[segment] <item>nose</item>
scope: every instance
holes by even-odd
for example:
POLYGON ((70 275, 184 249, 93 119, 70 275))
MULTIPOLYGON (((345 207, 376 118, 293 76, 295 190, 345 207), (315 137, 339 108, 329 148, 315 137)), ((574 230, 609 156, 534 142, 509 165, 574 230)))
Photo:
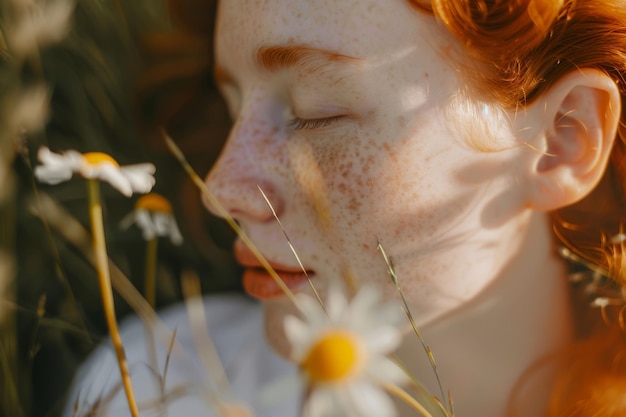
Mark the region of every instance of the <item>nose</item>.
MULTIPOLYGON (((275 222, 274 213, 280 217, 285 207, 285 201, 280 189, 281 180, 280 171, 277 166, 280 160, 279 129, 271 126, 271 118, 261 119, 250 116, 240 117, 232 129, 222 153, 207 176, 206 183, 208 189, 228 213, 237 220, 252 222, 275 222)), ((204 204, 215 215, 223 217, 216 207, 204 198, 204 204)))

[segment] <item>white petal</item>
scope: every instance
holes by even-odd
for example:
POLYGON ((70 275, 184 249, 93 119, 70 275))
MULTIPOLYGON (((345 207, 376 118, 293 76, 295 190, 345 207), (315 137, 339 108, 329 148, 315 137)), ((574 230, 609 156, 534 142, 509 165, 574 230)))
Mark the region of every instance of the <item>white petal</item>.
POLYGON ((303 417, 337 417, 341 415, 338 410, 339 406, 337 399, 333 392, 332 388, 321 386, 314 389, 305 402, 303 417))
POLYGON ((401 385, 409 382, 410 378, 400 366, 390 359, 385 357, 376 357, 371 360, 367 367, 366 372, 371 378, 382 381, 401 385))
POLYGON ((66 167, 62 166, 54 166, 40 165, 35 167, 34 174, 39 181, 47 183, 53 185, 63 182, 67 181, 71 178, 73 174, 72 170, 66 167))
POLYGON ((34 173, 38 180, 44 182, 51 184, 56 184, 70 179, 73 173, 82 163, 82 157, 77 151, 68 151, 63 154, 58 154, 50 151, 47 147, 43 146, 38 149, 38 158, 42 165, 37 166, 34 173))
POLYGON ((355 315, 360 316, 364 314, 369 314, 377 304, 380 298, 379 292, 375 290, 370 286, 363 286, 357 293, 351 301, 350 305, 351 310, 355 315))
POLYGON ((119 228, 123 230, 127 230, 132 225, 136 222, 136 215, 137 215, 136 211, 133 211, 129 213, 119 222, 119 228))
POLYGON ((176 221, 174 217, 172 215, 170 220, 169 227, 169 235, 170 239, 174 245, 181 245, 183 242, 183 238, 176 221))
POLYGON ((120 169, 129 182, 133 192, 142 193, 146 193, 150 192, 155 183, 154 173, 156 169, 154 165, 149 163, 142 164, 138 164, 121 167, 120 169))
POLYGON ((157 232, 155 226, 154 228, 153 220, 150 215, 150 213, 146 210, 136 210, 136 222, 138 226, 142 231, 142 235, 145 240, 151 240, 157 236, 157 232))
POLYGON ((85 164, 81 167, 80 172, 85 178, 96 178, 107 182, 123 194, 128 197, 132 196, 132 188, 126 176, 122 174, 121 170, 117 167, 109 163, 100 163, 96 165, 91 165, 85 164))
POLYGON ((151 213, 154 227, 156 232, 157 236, 167 236, 169 229, 169 224, 171 220, 171 216, 169 214, 157 212, 151 213))
POLYGON ((396 328, 389 326, 380 326, 370 331, 361 335, 367 345, 369 351, 376 353, 388 353, 394 351, 399 345, 402 340, 401 332, 396 328))
POLYGON ((306 354, 310 351, 312 344, 316 342, 320 336, 320 332, 323 332, 324 326, 313 327, 307 322, 301 320, 294 316, 288 316, 284 318, 285 335, 290 344, 291 349, 290 356, 291 360, 295 362, 299 362, 303 360, 306 354))
POLYGON ((342 317, 347 307, 348 303, 345 297, 339 288, 335 285, 331 285, 327 297, 326 306, 326 310, 331 321, 332 322, 338 322, 342 317))
POLYGON ((348 323, 356 330, 365 329, 371 329, 375 324, 380 322, 377 318, 377 311, 380 306, 378 303, 379 297, 378 292, 368 290, 369 287, 364 287, 363 289, 359 290, 350 303, 350 307, 344 315, 343 320, 348 323))
POLYGON ((355 408, 359 417, 395 417, 396 413, 395 406, 389 397, 381 388, 377 387, 370 383, 363 381, 356 381, 347 388, 352 406, 355 408))
POLYGON ((37 157, 39 161, 43 164, 47 166, 55 167, 64 166, 66 162, 66 156, 52 152, 49 148, 43 146, 38 149, 37 157))
POLYGON ((387 305, 378 306, 374 309, 366 313, 361 313, 360 317, 354 317, 352 323, 356 330, 363 333, 368 333, 381 327, 394 326, 392 327, 400 328, 405 323, 406 317, 400 307, 396 305, 389 304, 387 305))
POLYGON ((78 172, 84 163, 84 158, 81 153, 73 150, 69 150, 63 153, 63 157, 65 158, 65 162, 74 172, 78 172))
POLYGON ((309 345, 312 338, 311 329, 307 324, 298 318, 292 315, 284 317, 284 326, 285 334, 292 348, 292 356, 297 360, 301 360, 304 353, 303 350, 308 350, 309 345))
POLYGON ((328 319, 325 312, 319 304, 318 300, 305 294, 296 294, 297 306, 302 314, 305 320, 313 327, 317 328, 328 324, 328 319))

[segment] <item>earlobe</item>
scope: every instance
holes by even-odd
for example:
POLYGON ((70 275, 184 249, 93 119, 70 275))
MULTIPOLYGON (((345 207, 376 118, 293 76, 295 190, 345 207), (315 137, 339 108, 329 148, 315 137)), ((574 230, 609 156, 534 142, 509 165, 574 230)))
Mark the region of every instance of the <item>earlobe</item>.
POLYGON ((532 155, 528 168, 528 206, 536 210, 549 211, 575 203, 590 193, 600 180, 606 168, 617 131, 621 109, 621 98, 616 85, 611 78, 597 70, 587 69, 567 75, 532 105, 527 114, 535 123, 539 122, 539 129, 533 129, 536 134, 529 144, 533 149, 540 150, 532 155))

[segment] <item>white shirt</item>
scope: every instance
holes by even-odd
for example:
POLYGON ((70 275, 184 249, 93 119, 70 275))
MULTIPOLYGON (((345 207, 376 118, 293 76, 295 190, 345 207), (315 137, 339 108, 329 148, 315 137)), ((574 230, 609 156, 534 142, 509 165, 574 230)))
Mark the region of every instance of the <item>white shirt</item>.
MULTIPOLYGON (((134 393, 142 416, 201 417, 218 416, 215 398, 243 403, 249 406, 257 417, 296 417, 299 413, 301 387, 298 382, 296 367, 275 354, 268 345, 264 336, 262 310, 258 303, 238 295, 220 295, 203 298, 203 302, 209 334, 228 377, 230 388, 227 393, 214 382, 219 379, 214 366, 207 372, 196 350, 185 305, 177 305, 160 313, 160 318, 173 333, 175 328, 177 345, 172 349, 164 385, 165 396, 161 396, 161 379, 167 358, 171 338, 156 331, 155 342, 158 363, 156 373, 151 367, 147 331, 139 317, 132 317, 124 321, 120 327, 130 371, 134 393)), ((64 416, 75 417, 86 415, 124 417, 130 415, 114 350, 109 339, 97 348, 80 368, 75 378, 64 416), (90 414, 94 408, 99 408, 98 413, 90 414)), ((210 350, 204 345, 204 352, 210 350)))

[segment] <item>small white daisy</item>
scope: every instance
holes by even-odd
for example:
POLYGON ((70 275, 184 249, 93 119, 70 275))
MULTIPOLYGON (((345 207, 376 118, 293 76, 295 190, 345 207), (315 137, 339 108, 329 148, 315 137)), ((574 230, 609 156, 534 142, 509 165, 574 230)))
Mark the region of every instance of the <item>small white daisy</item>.
POLYGON ((364 417, 388 417, 396 414, 394 405, 380 384, 400 384, 409 381, 406 375, 395 363, 385 356, 397 348, 402 338, 401 326, 403 315, 398 305, 380 305, 378 291, 366 287, 359 290, 350 303, 338 290, 330 290, 325 312, 314 298, 301 294, 297 295, 299 307, 304 320, 291 316, 286 317, 284 325, 287 338, 290 342, 292 359, 299 365, 302 375, 309 387, 310 394, 305 402, 305 417, 320 417, 344 415, 356 415, 364 417))
POLYGON ((140 197, 135 204, 135 209, 130 213, 121 221, 120 226, 125 229, 129 228, 132 224, 136 223, 142 231, 144 239, 148 240, 162 236, 169 237, 172 242, 176 245, 182 244, 183 239, 173 214, 172 206, 168 200, 160 194, 151 193, 140 197))
POLYGON ((87 179, 98 179, 107 182, 123 194, 128 197, 134 193, 148 193, 155 184, 154 172, 156 167, 150 163, 146 163, 124 166, 120 166, 110 155, 99 152, 90 152, 84 154, 71 150, 58 154, 51 151, 46 147, 41 147, 38 152, 38 159, 43 164, 36 167, 34 173, 39 181, 54 185, 69 180, 76 173, 87 179))

